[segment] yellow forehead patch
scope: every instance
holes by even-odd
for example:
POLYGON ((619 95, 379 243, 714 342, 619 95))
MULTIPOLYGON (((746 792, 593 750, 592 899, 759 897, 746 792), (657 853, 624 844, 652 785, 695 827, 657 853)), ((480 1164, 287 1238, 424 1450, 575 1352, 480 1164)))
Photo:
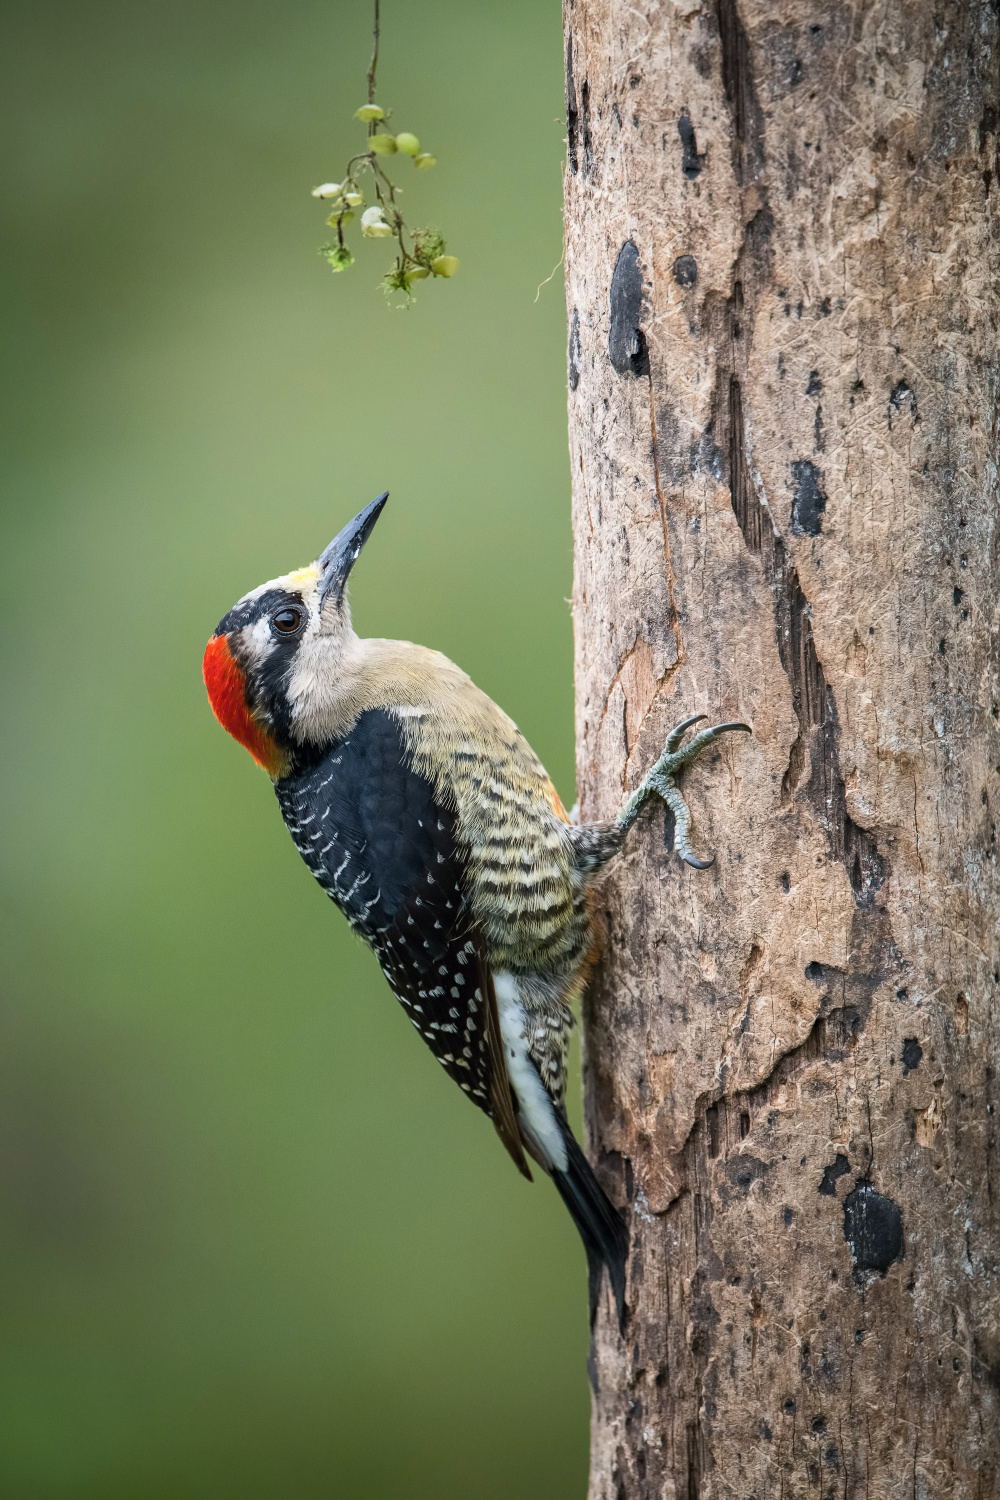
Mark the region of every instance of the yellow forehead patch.
POLYGON ((307 589, 316 583, 319 577, 319 568, 314 563, 293 571, 286 576, 285 582, 289 587, 307 589))

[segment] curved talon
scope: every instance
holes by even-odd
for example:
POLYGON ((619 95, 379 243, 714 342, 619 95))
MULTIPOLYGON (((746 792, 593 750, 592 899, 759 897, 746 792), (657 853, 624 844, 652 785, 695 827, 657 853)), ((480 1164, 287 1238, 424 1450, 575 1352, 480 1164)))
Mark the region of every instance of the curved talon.
POLYGON ((709 860, 701 860, 689 853, 681 853, 680 856, 683 861, 693 868, 700 870, 704 870, 713 866, 715 862, 715 858, 714 854, 709 860))
POLYGON ((707 714, 702 713, 692 716, 676 726, 669 734, 665 743, 665 753, 673 753, 679 746, 684 735, 691 726, 707 718, 707 714))

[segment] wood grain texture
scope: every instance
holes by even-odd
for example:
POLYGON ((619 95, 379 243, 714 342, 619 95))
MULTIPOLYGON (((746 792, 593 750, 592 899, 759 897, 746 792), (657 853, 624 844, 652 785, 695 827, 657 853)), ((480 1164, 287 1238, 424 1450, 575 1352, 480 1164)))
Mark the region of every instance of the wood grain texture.
POLYGON ((734 737, 684 776, 701 850, 718 855, 712 871, 691 872, 672 855, 662 809, 645 814, 600 894, 605 953, 586 1002, 585 1088, 589 1139, 605 1188, 631 1213, 630 1320, 623 1342, 609 1304, 599 1312, 595 1348, 591 1500, 1000 1495, 1000 1087, 1000 887, 995 858, 1000 785, 998 622, 998 16, 993 4, 776 0, 565 0, 568 134, 565 192, 579 789, 583 819, 609 818, 655 759, 672 724, 695 711, 753 724, 753 740, 734 737))

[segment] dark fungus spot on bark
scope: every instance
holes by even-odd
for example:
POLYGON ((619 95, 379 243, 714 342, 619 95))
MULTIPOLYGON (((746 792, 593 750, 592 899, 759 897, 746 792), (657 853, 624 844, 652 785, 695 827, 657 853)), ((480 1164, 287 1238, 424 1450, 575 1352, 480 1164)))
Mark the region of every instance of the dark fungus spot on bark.
POLYGON ((884 1276, 892 1263, 902 1257, 904 1249, 902 1215, 898 1206, 890 1199, 876 1192, 869 1182, 863 1180, 858 1182, 844 1202, 844 1234, 857 1269, 861 1271, 874 1271, 884 1276))
POLYGON ((836 1196, 836 1183, 839 1178, 849 1174, 850 1170, 848 1159, 842 1153, 837 1153, 834 1162, 825 1168, 818 1190, 821 1195, 830 1196, 836 1196))
POLYGON ((823 390, 823 383, 818 371, 814 369, 810 372, 805 394, 808 396, 817 396, 821 394, 823 390))
POLYGON ((817 1415, 813 1420, 811 1425, 813 1433, 820 1435, 824 1434, 826 1430, 825 1418, 821 1415, 817 1415))
POLYGON ((595 1338, 592 1330, 590 1347, 586 1362, 587 1376, 593 1392, 596 1396, 599 1391, 599 1384, 596 1360, 595 1338))
POLYGON ((568 347, 568 375, 570 391, 574 391, 578 388, 582 361, 582 353, 580 335, 580 322, 578 310, 574 309, 571 317, 570 324, 568 347))
POLYGON ((783 1411, 786 1416, 794 1416, 796 1409, 796 1404, 794 1400, 790 1398, 783 1403, 783 1411))
POLYGON ((609 352, 612 365, 618 374, 648 375, 650 370, 648 350, 645 337, 639 325, 643 314, 645 287, 637 247, 630 239, 625 243, 617 258, 610 289, 610 321, 609 352))
POLYGON ((918 1067, 923 1054, 923 1050, 916 1038, 904 1038, 901 1057, 903 1065, 904 1076, 918 1067))
POLYGON ((786 1207, 783 1212, 783 1222, 785 1227, 789 1227, 793 1221, 794 1216, 794 1212, 790 1207, 786 1207))
POLYGON ((797 86, 801 81, 803 74, 802 62, 796 58, 790 65, 788 79, 789 85, 793 88, 797 86))
POLYGON ((783 871, 781 877, 781 885, 783 893, 787 895, 790 891, 790 875, 788 871, 783 871))
POLYGON ((683 110, 676 125, 682 145, 682 174, 689 180, 693 180, 701 173, 704 154, 698 154, 695 130, 688 111, 683 110))
POLYGON ((791 469, 794 486, 791 521, 793 531, 801 535, 817 536, 822 531, 822 516, 825 511, 827 500, 822 482, 822 474, 809 459, 792 462, 791 469))
POLYGON ((690 255, 681 255, 675 261, 671 270, 676 283, 683 288, 688 288, 695 285, 697 278, 697 264, 695 258, 690 255))
POLYGON ((726 1174, 732 1184, 748 1191, 753 1181, 763 1179, 769 1169, 768 1164, 758 1159, 748 1155, 741 1155, 732 1159, 727 1165, 726 1174))
POLYGON ((918 413, 916 396, 905 379, 901 379, 894 387, 890 394, 887 406, 887 420, 889 429, 892 429, 893 413, 900 414, 908 402, 911 421, 914 425, 918 419, 918 413))

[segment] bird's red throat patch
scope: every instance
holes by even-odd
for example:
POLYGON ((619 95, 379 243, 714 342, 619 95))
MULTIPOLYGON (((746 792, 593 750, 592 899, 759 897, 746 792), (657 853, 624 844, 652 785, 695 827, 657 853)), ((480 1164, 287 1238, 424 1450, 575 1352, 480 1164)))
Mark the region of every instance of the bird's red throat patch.
POLYGON ((212 637, 207 645, 203 660, 203 675, 212 711, 223 728, 246 748, 261 767, 273 778, 278 779, 288 768, 288 756, 254 719, 246 705, 245 692, 245 675, 230 651, 226 635, 212 637))

